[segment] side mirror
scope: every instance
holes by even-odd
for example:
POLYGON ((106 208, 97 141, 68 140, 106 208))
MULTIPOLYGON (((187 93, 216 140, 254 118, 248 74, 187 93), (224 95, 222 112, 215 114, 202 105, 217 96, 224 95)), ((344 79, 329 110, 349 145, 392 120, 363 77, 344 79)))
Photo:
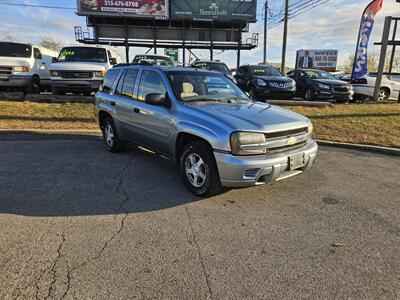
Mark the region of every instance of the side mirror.
POLYGON ((117 64, 117 62, 116 58, 110 58, 110 64, 113 65, 117 64))
POLYGON ((57 58, 56 57, 52 57, 52 63, 53 63, 57 62, 57 58))
POLYGON ((151 94, 147 94, 145 98, 145 103, 152 105, 160 106, 164 106, 165 107, 170 108, 170 101, 168 95, 166 95, 159 93, 149 93, 151 94))

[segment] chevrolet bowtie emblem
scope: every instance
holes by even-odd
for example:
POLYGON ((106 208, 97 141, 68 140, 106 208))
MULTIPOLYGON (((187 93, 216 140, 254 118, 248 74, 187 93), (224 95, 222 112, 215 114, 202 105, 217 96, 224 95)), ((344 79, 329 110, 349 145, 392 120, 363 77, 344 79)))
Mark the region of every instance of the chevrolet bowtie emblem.
POLYGON ((288 139, 288 145, 294 145, 296 143, 297 139, 294 137, 292 137, 288 139))

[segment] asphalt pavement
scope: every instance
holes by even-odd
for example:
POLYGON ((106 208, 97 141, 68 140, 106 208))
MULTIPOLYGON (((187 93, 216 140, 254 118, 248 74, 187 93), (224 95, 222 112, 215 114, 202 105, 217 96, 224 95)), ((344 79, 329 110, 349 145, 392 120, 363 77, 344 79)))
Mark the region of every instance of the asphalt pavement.
POLYGON ((58 135, 54 136, 10 134, 0 134, 0 299, 275 299, 326 298, 399 299, 400 293, 400 157, 337 148, 321 147, 315 166, 308 173, 269 185, 230 191, 215 197, 200 200, 187 191, 174 164, 160 156, 132 147, 122 154, 112 154, 105 151, 101 140, 95 137, 58 135))

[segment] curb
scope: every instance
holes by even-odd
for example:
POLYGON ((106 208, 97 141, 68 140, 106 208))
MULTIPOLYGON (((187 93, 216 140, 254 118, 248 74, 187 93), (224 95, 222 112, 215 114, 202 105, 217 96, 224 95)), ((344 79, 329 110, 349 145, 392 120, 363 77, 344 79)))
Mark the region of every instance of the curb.
POLYGON ((267 100, 267 102, 268 104, 285 106, 294 106, 313 107, 334 107, 334 104, 330 102, 321 102, 311 101, 313 102, 307 101, 287 100, 267 100))
POLYGON ((357 144, 338 142, 329 141, 321 140, 317 140, 317 143, 322 146, 329 146, 334 147, 351 149, 356 150, 370 152, 385 154, 392 155, 400 156, 400 149, 398 148, 394 148, 378 146, 371 145, 357 144))
POLYGON ((60 135, 64 134, 75 135, 83 135, 100 136, 101 134, 100 130, 89 130, 81 129, 83 130, 77 129, 70 130, 68 129, 54 129, 56 130, 48 129, 0 129, 0 134, 4 133, 5 134, 44 134, 53 135, 51 134, 60 135))

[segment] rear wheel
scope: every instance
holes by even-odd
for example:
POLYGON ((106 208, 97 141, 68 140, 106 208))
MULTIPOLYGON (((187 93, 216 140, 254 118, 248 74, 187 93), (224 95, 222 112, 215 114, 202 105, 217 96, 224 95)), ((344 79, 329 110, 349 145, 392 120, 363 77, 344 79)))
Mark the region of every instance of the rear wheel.
POLYGON ((389 100, 390 93, 389 95, 389 90, 385 88, 381 88, 379 92, 379 93, 377 101, 380 102, 385 102, 389 100))
POLYGON ((311 88, 307 88, 304 93, 303 99, 307 101, 311 101, 314 100, 315 96, 314 98, 314 94, 311 88))
POLYGON ((208 196, 220 193, 222 189, 216 163, 209 145, 202 141, 196 141, 185 146, 180 157, 180 167, 184 182, 188 189, 194 194, 198 196, 208 196))
POLYGON ((120 139, 115 126, 112 118, 110 117, 106 119, 105 119, 102 125, 102 131, 106 149, 112 153, 116 153, 122 151, 124 147, 124 142, 120 139))
POLYGON ((26 88, 24 92, 25 96, 27 94, 36 94, 40 93, 40 81, 39 77, 35 76, 33 76, 31 81, 29 85, 26 88))

